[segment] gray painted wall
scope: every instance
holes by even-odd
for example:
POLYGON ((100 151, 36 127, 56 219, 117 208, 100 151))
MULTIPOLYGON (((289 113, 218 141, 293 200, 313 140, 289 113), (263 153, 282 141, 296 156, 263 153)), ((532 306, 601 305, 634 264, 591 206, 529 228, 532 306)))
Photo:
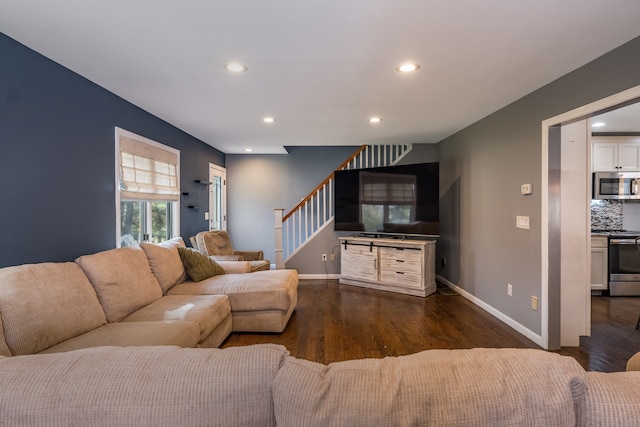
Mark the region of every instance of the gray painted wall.
POLYGON ((413 144, 412 149, 408 155, 400 161, 399 160, 398 165, 415 164, 420 163, 439 162, 439 149, 437 144, 413 144))
POLYGON ((357 146, 350 147, 288 147, 288 154, 278 155, 226 155, 228 211, 228 228, 235 249, 260 249, 264 251, 265 257, 275 263, 274 209, 279 208, 285 209, 285 213, 293 207, 351 155, 357 150, 357 146))
POLYGON ((339 242, 334 231, 333 220, 326 227, 298 252, 291 257, 286 263, 286 268, 292 268, 297 270, 300 274, 315 275, 325 275, 334 277, 340 273, 340 249, 339 242), (327 262, 322 262, 322 254, 327 254, 327 262), (331 253, 335 254, 335 260, 331 260, 331 253))
MULTIPOLYGON (((640 37, 519 100, 439 143, 441 199, 441 238, 439 244, 439 255, 447 258, 447 266, 440 272, 443 277, 535 333, 541 334, 541 312, 530 309, 530 297, 541 295, 541 245, 540 234, 541 212, 541 121, 640 84, 640 37), (515 229, 515 215, 526 215, 530 216, 531 230, 515 229), (519 190, 522 183, 533 183, 534 194, 521 197, 519 190), (513 297, 507 296, 507 283, 513 283, 513 297)), ((550 295, 558 295, 557 289, 550 289, 550 295)))
MULTIPOLYGON (((281 155, 226 155, 228 206, 228 229, 236 249, 262 249, 265 253, 265 257, 275 263, 273 208, 283 208, 287 212, 294 206, 358 149, 358 146, 346 147, 326 146, 328 147, 288 147, 289 154, 281 155)), ((338 274, 340 270, 338 241, 331 224, 311 243, 302 249, 286 264, 287 268, 295 268, 302 274, 338 274), (332 250, 336 253, 336 261, 321 262, 321 253, 330 254, 332 250)), ((411 152, 399 164, 408 164, 438 161, 438 147, 433 144, 414 144, 411 152)))

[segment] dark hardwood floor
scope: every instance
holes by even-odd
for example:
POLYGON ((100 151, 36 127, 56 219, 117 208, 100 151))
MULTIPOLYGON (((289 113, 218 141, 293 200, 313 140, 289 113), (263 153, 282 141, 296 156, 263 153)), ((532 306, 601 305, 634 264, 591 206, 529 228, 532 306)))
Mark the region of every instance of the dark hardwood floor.
POLYGON ((624 371, 628 359, 640 350, 640 330, 634 329, 640 313, 640 297, 617 297, 595 296, 591 298, 592 308, 591 337, 581 337, 579 348, 563 348, 559 353, 575 357, 586 370, 605 372, 624 371))
MULTIPOLYGON (((233 333, 221 347, 225 347, 265 343, 277 343, 286 346, 292 356, 324 363, 360 358, 375 358, 409 354, 428 349, 455 349, 479 347, 505 348, 539 348, 536 344, 462 297, 441 287, 436 294, 423 298, 338 284, 336 280, 301 280, 298 292, 298 305, 286 329, 280 334, 267 334, 233 333)), ((592 297, 592 337, 582 338, 580 348, 564 348, 558 353, 574 357, 585 369, 605 372, 624 371, 627 359, 640 349, 640 332, 634 328, 640 309, 640 297, 592 297)))

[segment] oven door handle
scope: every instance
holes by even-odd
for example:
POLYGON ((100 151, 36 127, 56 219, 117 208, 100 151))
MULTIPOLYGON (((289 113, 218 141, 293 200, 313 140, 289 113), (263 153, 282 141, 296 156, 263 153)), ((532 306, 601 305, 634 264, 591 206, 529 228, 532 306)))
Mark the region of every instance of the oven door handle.
POLYGON ((639 245, 638 240, 640 237, 633 239, 610 239, 610 244, 613 245, 639 245))

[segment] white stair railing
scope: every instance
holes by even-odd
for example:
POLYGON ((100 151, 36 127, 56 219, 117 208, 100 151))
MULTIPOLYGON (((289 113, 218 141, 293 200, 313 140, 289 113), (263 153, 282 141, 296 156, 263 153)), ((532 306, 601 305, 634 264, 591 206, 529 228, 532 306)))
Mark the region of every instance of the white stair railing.
MULTIPOLYGON (((284 262, 296 253, 318 233, 332 222, 334 215, 333 197, 334 185, 334 174, 332 173, 323 181, 314 190, 289 212, 284 215, 280 214, 275 215, 276 222, 275 227, 276 233, 282 233, 282 236, 276 236, 276 253, 281 254, 280 261, 276 260, 276 268, 284 268, 284 262), (283 223, 279 223, 281 217, 283 223)), ((411 143, 401 145, 384 145, 362 146, 348 159, 335 170, 356 169, 389 166, 393 165, 400 161, 412 148, 411 143)))

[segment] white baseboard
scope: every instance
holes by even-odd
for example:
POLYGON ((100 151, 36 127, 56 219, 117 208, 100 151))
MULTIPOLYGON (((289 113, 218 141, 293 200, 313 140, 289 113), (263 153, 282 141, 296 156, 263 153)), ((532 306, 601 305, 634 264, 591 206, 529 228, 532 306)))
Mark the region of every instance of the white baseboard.
POLYGON ((543 347, 542 342, 542 335, 537 334, 493 307, 481 300, 439 275, 437 275, 437 280, 459 293, 466 299, 470 301, 509 326, 541 347, 543 347))
POLYGON ((337 279, 339 278, 339 274, 299 274, 299 278, 302 279, 337 279))

